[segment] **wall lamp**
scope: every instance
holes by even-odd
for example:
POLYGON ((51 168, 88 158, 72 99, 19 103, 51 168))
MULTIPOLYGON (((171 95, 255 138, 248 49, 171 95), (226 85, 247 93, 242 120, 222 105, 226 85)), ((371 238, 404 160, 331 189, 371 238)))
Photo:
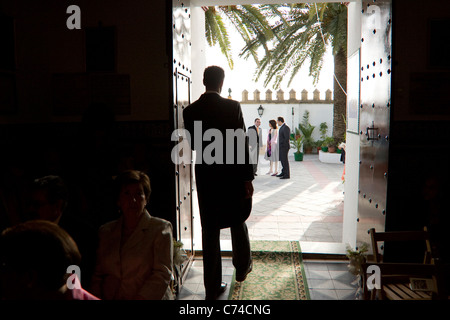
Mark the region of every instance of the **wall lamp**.
POLYGON ((262 117, 264 110, 264 108, 262 106, 261 104, 257 110, 260 117, 262 117))

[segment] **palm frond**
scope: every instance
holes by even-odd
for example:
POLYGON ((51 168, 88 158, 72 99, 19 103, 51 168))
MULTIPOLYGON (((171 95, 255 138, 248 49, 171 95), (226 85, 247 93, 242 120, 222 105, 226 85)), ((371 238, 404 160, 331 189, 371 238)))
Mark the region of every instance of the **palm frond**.
MULTIPOLYGON (((255 82, 264 76, 264 87, 272 83, 274 89, 278 88, 283 80, 288 76, 289 86, 304 64, 309 61, 309 75, 313 77, 314 85, 318 82, 322 68, 325 54, 330 45, 334 55, 341 51, 347 52, 347 8, 344 4, 334 3, 318 3, 314 4, 300 3, 302 4, 248 5, 226 6, 214 7, 219 11, 229 20, 245 42, 245 46, 240 51, 239 56, 246 59, 252 57, 258 65, 254 75, 255 82), (261 59, 257 54, 261 49, 264 53, 261 59)), ((211 20, 206 16, 208 23, 213 24, 206 29, 208 44, 222 41, 225 48, 227 43, 223 32, 218 32, 220 22, 211 20)))
POLYGON ((231 52, 231 45, 228 33, 221 16, 215 9, 214 7, 210 7, 205 13, 205 24, 206 38, 209 46, 213 46, 219 44, 222 53, 226 58, 230 69, 233 69, 234 65, 231 52))

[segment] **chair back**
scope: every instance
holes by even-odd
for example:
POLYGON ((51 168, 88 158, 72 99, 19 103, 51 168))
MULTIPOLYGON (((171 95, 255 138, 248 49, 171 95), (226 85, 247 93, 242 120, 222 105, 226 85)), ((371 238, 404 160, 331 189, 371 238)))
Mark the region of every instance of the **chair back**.
POLYGON ((425 226, 423 231, 398 231, 382 232, 378 232, 373 228, 370 229, 369 232, 371 239, 371 243, 374 261, 378 263, 383 261, 383 257, 379 250, 378 246, 379 242, 397 242, 420 241, 424 241, 426 249, 425 250, 423 264, 433 264, 432 251, 428 231, 425 226))

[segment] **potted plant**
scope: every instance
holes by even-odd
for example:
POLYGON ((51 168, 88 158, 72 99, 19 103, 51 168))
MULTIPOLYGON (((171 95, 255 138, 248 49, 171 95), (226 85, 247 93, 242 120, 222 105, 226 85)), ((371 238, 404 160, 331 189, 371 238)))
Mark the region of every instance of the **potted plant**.
POLYGON ((325 140, 327 137, 328 126, 326 122, 322 122, 319 126, 320 135, 320 139, 316 141, 316 144, 318 151, 321 150, 325 152, 327 152, 328 148, 327 145, 324 145, 325 140))
POLYGON ((355 296, 359 297, 362 293, 362 272, 363 272, 362 268, 362 264, 366 262, 367 258, 368 244, 363 242, 360 247, 358 247, 354 250, 347 244, 346 252, 346 256, 349 258, 349 262, 348 269, 351 274, 355 275, 355 281, 351 284, 356 284, 358 288, 355 296))
POLYGON ((325 139, 327 136, 328 126, 326 122, 322 122, 322 124, 321 122, 319 126, 320 136, 321 140, 325 140, 325 139))
POLYGON ((330 137, 326 136, 322 144, 321 148, 323 152, 330 152, 329 150, 329 146, 334 144, 334 138, 332 137, 330 137))
POLYGON ((318 152, 320 149, 319 145, 320 146, 321 145, 317 142, 319 141, 313 141, 312 148, 312 153, 314 154, 318 154, 318 152))
POLYGON ((172 281, 171 282, 171 287, 172 291, 175 295, 179 293, 180 287, 180 283, 179 283, 182 276, 182 265, 188 258, 186 252, 183 248, 183 243, 180 241, 175 240, 177 239, 173 239, 173 268, 174 276, 172 281))
POLYGON ((324 146, 325 144, 328 148, 328 152, 330 153, 332 153, 336 152, 336 143, 334 138, 332 137, 328 137, 325 139, 324 146))
POLYGON ((346 255, 349 259, 349 263, 348 268, 349 268, 349 272, 355 275, 359 275, 362 271, 362 267, 361 269, 362 264, 366 262, 366 260, 368 249, 368 244, 366 243, 362 243, 362 245, 354 250, 348 245, 347 246, 346 251, 346 255))
POLYGON ((303 154, 302 150, 303 142, 303 137, 300 135, 296 135, 293 137, 291 137, 291 144, 296 150, 296 152, 294 152, 294 157, 295 161, 302 161, 303 159, 303 154))
POLYGON ((336 144, 333 142, 329 144, 328 147, 328 152, 331 153, 335 153, 336 151, 336 144))
POLYGON ((309 122, 309 111, 305 110, 302 123, 299 124, 299 129, 301 132, 303 136, 303 147, 306 154, 312 153, 312 149, 315 143, 315 142, 312 137, 312 134, 316 126, 312 126, 309 122))
POLYGON ((324 140, 319 139, 319 141, 318 139, 315 143, 316 148, 317 146, 317 151, 318 153, 321 149, 322 151, 322 145, 324 141, 324 140))

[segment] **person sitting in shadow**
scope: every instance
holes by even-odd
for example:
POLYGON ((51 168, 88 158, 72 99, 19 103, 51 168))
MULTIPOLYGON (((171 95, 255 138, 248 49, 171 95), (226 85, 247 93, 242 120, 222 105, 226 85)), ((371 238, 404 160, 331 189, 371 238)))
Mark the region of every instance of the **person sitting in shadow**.
POLYGON ((81 257, 76 244, 69 234, 57 225, 51 222, 42 220, 34 220, 18 224, 3 231, 0 237, 0 295, 3 300, 100 300, 82 288, 76 275, 68 273, 69 267, 79 265, 81 257))
POLYGON ((128 170, 118 175, 114 182, 116 204, 122 216, 117 220, 107 223, 100 227, 99 234, 99 244, 97 252, 97 261, 92 283, 92 292, 102 299, 109 300, 174 300, 171 284, 173 279, 173 237, 172 224, 165 220, 150 215, 146 208, 151 193, 150 178, 143 172, 135 170, 128 170))
POLYGON ((31 220, 37 219, 50 221, 58 225, 66 231, 75 241, 81 253, 82 258, 80 266, 83 271, 83 287, 90 288, 90 283, 95 265, 97 240, 97 231, 88 224, 71 212, 68 206, 69 202, 69 196, 67 188, 62 178, 58 176, 50 175, 33 180, 30 189, 30 199, 28 213, 31 220))

